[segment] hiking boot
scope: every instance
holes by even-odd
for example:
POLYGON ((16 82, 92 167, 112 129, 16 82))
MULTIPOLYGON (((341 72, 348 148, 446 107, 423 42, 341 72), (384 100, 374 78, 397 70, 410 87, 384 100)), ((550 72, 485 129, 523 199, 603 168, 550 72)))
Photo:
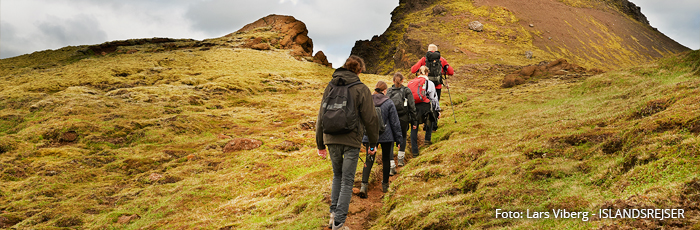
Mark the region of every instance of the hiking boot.
POLYGON ((367 198, 368 184, 366 183, 362 183, 361 188, 359 194, 360 197, 363 198, 367 198))
POLYGON ((335 225, 330 229, 335 230, 350 230, 350 228, 344 225, 344 222, 343 224, 336 226, 335 225))
POLYGON ((419 153, 412 153, 414 159, 415 158, 419 156, 419 153))
POLYGON ((389 183, 382 183, 382 189, 384 193, 387 193, 389 188, 389 183))
POLYGON ((429 140, 425 140, 424 143, 425 146, 429 146, 432 145, 432 142, 429 140))
POLYGON ((405 152, 403 151, 399 151, 398 154, 398 166, 404 166, 404 164, 405 152))
POLYGON ((395 176, 393 175, 397 174, 397 172, 395 168, 396 167, 392 167, 390 170, 389 175, 391 176, 395 176))
POLYGON ((332 229, 334 222, 334 213, 330 213, 330 218, 328 228, 331 228, 332 229))

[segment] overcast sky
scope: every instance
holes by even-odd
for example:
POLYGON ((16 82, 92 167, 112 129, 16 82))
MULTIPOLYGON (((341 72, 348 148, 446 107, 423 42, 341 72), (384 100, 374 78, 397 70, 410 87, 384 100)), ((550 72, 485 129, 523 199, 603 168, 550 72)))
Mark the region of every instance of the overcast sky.
MULTIPOLYGON (((350 51, 356 40, 365 40, 384 32, 390 22, 391 12, 398 4, 398 0, 259 0, 252 1, 230 0, 0 0, 0 59, 48 49, 56 49, 71 45, 84 45, 99 44, 107 41, 158 37, 203 39, 219 37, 237 30, 245 25, 270 14, 292 15, 306 24, 314 44, 314 52, 322 49, 336 68, 349 56, 350 51)), ((652 25, 676 41, 692 49, 700 49, 700 0, 672 0, 668 1, 648 0, 632 0, 640 6, 652 25)))

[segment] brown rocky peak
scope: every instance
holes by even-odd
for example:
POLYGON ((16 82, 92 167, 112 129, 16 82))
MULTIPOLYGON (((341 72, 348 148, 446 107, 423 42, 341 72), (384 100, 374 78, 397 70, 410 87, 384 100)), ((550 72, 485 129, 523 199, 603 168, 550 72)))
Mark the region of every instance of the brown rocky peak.
MULTIPOLYGON (((291 16, 279 15, 271 14, 245 26, 235 33, 243 33, 253 31, 258 28, 269 27, 271 31, 279 32, 281 36, 279 43, 280 48, 293 50, 292 51, 291 55, 301 57, 308 57, 312 56, 313 46, 312 40, 307 36, 308 32, 305 24, 291 16)), ((249 44, 251 47, 258 44, 249 44)))
POLYGON ((313 60, 313 62, 332 68, 332 63, 329 63, 329 60, 328 62, 327 58, 323 52, 324 51, 319 51, 314 55, 313 60))

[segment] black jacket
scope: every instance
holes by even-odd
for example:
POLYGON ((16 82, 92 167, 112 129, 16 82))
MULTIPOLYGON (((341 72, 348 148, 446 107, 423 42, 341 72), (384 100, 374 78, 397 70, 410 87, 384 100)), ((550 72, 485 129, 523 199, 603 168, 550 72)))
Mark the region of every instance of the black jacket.
MULTIPOLYGON (((394 142, 400 142, 402 138, 402 132, 398 115, 396 108, 392 100, 390 100, 386 95, 380 94, 373 94, 372 96, 374 103, 374 107, 380 107, 382 111, 382 118, 384 123, 386 127, 384 133, 380 135, 378 141, 379 143, 394 142)), ((368 142, 368 136, 363 136, 363 142, 368 142)))

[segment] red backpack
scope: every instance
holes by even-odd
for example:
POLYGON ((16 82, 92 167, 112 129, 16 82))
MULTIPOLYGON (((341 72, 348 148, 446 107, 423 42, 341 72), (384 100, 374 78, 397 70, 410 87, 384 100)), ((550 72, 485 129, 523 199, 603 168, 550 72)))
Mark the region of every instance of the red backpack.
POLYGON ((415 103, 428 103, 431 101, 430 100, 427 96, 427 84, 428 86, 426 79, 422 77, 417 77, 408 82, 408 83, 407 87, 411 90, 414 98, 415 103))

